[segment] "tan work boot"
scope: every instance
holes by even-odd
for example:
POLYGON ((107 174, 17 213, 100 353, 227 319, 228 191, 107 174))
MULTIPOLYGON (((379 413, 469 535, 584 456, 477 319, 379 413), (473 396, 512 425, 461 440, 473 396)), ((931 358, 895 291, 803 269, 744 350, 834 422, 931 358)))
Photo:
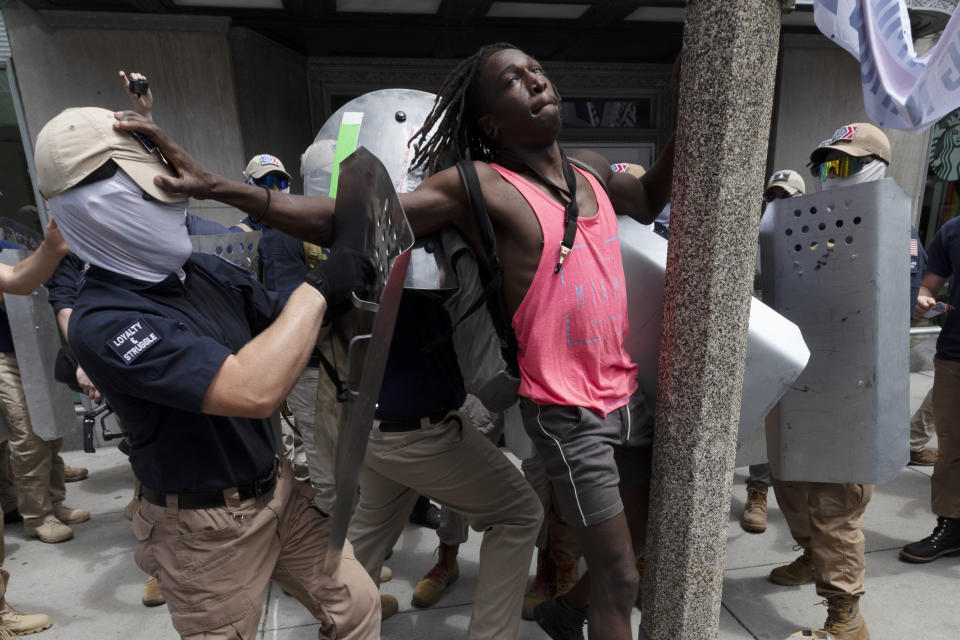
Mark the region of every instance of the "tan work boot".
POLYGON ((399 609, 398 599, 392 595, 388 595, 380 594, 381 606, 381 620, 384 621, 396 614, 399 609))
POLYGON ((790 564, 774 568, 769 575, 769 580, 774 583, 783 586, 798 586, 814 581, 814 564, 812 558, 812 552, 808 549, 804 549, 803 554, 790 564))
POLYGON ((546 549, 539 549, 537 557, 537 570, 535 578, 528 591, 524 596, 522 606, 522 618, 526 620, 534 620, 533 610, 538 605, 555 595, 556 581, 556 573, 554 565, 546 549))
POLYGON ((49 543, 58 543, 68 540, 73 537, 73 533, 72 529, 61 522, 55 516, 49 515, 39 526, 29 526, 25 524, 24 531, 27 535, 39 538, 42 542, 49 543))
POLYGON ((74 467, 64 464, 64 478, 65 482, 75 482, 83 480, 88 477, 89 473, 87 468, 79 467, 74 467))
POLYGON ((73 525, 88 521, 91 516, 90 511, 83 509, 72 509, 62 504, 58 504, 54 506, 54 514, 59 521, 65 524, 73 525))
POLYGON ((439 560, 429 572, 418 581, 413 593, 412 602, 414 606, 424 608, 433 606, 440 598, 446 588, 456 582, 459 576, 459 568, 456 559, 459 545, 447 545, 441 542, 438 547, 439 555, 439 560))
POLYGON ((144 585, 142 592, 142 602, 144 606, 153 607, 165 604, 165 599, 159 589, 157 579, 152 576, 147 579, 144 585))
POLYGON ((393 576, 392 568, 386 566, 382 566, 380 572, 379 583, 383 584, 391 580, 393 576))
POLYGON ((828 615, 823 629, 837 640, 869 640, 870 636, 866 623, 858 608, 859 597, 852 596, 848 597, 836 597, 828 599, 828 615))
POLYGON ((24 614, 9 607, 0 614, 0 627, 4 628, 16 636, 27 635, 40 632, 52 626, 52 620, 47 614, 24 614))
POLYGON ((767 488, 747 488, 747 498, 740 523, 743 530, 753 533, 761 533, 765 531, 767 527, 767 488))
POLYGON ((828 610, 827 619, 822 630, 807 630, 794 633, 789 638, 798 639, 802 638, 820 640, 870 640, 870 635, 865 621, 860 613, 858 605, 859 596, 829 598, 827 602, 828 610))

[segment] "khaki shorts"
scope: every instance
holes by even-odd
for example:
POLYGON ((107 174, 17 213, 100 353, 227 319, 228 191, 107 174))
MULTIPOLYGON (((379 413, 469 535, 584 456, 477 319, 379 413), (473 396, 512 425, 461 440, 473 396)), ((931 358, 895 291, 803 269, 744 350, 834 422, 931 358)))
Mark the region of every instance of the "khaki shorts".
POLYGON ((585 527, 601 523, 617 515, 623 510, 619 489, 632 489, 649 482, 651 468, 654 420, 652 411, 648 407, 639 391, 627 404, 604 417, 581 407, 554 405, 538 405, 525 397, 520 399, 520 408, 526 432, 534 443, 546 469, 546 474, 554 488, 564 517, 572 526, 585 527))

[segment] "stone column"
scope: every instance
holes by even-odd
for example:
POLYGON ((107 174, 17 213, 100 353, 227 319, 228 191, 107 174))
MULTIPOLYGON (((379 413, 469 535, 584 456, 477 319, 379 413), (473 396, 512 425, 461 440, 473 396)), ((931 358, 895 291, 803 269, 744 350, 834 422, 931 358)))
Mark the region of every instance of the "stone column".
POLYGON ((780 0, 689 0, 686 9, 669 247, 658 386, 657 424, 640 638, 655 640, 704 640, 717 637, 749 311, 777 61, 781 4, 780 0))

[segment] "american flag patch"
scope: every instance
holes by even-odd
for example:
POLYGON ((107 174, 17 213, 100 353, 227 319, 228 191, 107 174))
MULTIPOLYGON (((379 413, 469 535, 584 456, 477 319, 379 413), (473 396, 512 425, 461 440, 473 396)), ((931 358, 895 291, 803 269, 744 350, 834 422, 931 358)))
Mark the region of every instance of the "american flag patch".
POLYGON ((911 238, 910 243, 910 253, 911 257, 918 257, 918 243, 917 239, 911 238))
POLYGON ((616 173, 624 173, 628 171, 628 163, 615 163, 611 165, 611 170, 616 173))
POLYGON ((834 143, 840 140, 852 140, 857 130, 857 127, 852 125, 847 125, 836 130, 831 139, 831 143, 834 143))
POLYGON ((772 181, 785 181, 789 180, 790 175, 788 171, 783 171, 775 174, 772 181))
POLYGON ((273 165, 274 166, 281 166, 279 159, 271 155, 260 155, 259 159, 261 166, 273 165))

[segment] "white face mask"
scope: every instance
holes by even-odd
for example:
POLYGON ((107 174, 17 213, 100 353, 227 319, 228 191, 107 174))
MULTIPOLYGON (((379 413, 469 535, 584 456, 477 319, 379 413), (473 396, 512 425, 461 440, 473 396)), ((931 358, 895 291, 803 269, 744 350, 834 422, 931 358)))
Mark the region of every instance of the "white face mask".
POLYGON ((885 177, 886 165, 882 160, 875 160, 864 166, 859 172, 844 178, 839 178, 835 177, 821 180, 821 191, 826 191, 831 189, 859 184, 875 180, 883 179, 885 177))
POLYGON ((184 279, 182 267, 193 251, 186 227, 186 202, 170 204, 154 200, 144 200, 142 189, 119 168, 111 178, 71 189, 49 200, 50 209, 71 251, 83 261, 134 279, 150 282, 160 282, 173 273, 184 279))

